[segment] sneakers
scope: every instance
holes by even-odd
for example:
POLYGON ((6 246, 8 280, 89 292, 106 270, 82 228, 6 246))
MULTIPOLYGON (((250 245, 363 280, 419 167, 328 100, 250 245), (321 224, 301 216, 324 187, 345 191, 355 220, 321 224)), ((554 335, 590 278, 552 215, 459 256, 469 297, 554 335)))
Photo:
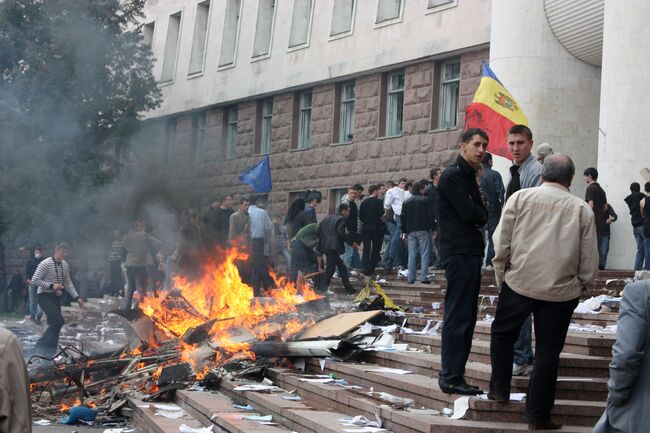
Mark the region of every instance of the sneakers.
POLYGON ((332 277, 334 279, 340 279, 338 272, 335 272, 332 277))
POLYGON ((512 376, 522 376, 529 375, 532 371, 534 366, 530 365, 521 365, 514 363, 513 364, 512 376))
POLYGON ((486 265, 484 269, 489 272, 493 272, 494 270, 493 266, 491 265, 486 265))

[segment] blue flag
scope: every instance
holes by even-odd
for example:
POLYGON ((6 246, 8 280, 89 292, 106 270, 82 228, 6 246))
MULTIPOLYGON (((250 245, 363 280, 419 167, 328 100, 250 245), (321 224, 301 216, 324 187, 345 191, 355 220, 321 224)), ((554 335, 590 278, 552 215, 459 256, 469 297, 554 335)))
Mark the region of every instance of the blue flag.
POLYGON ((272 184, 271 177, 269 156, 266 156, 262 161, 255 165, 246 169, 240 174, 239 179, 242 182, 251 185, 255 193, 266 193, 272 191, 272 184))

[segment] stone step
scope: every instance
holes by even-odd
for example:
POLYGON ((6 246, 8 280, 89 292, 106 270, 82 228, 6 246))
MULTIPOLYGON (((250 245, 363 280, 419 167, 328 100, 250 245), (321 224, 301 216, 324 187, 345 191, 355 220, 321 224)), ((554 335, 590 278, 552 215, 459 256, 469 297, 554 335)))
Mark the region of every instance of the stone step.
MULTIPOLYGON (((402 369, 433 378, 437 378, 441 368, 441 362, 440 355, 420 352, 364 352, 360 360, 364 362, 380 365, 385 367, 402 369)), ((607 397, 607 378, 563 377, 558 377, 556 398, 561 399, 596 401, 605 401, 607 397)), ((466 368, 466 381, 484 390, 489 388, 491 369, 490 365, 477 362, 468 362, 466 368)), ((529 376, 513 376, 512 383, 512 393, 527 393, 529 381, 529 376)))
MULTIPOLYGON (((379 366, 372 364, 362 364, 343 362, 330 362, 325 365, 324 374, 332 374, 345 379, 352 384, 380 391, 407 398, 412 398, 419 405, 440 410, 445 407, 453 406, 453 402, 460 396, 446 394, 439 389, 437 378, 418 374, 407 374, 403 375, 366 371, 379 366)), ((579 401, 557 399, 552 413, 555 420, 568 425, 591 426, 595 425, 606 406, 605 402, 579 401)), ((523 420, 524 402, 511 402, 507 404, 502 404, 474 397, 469 400, 469 409, 465 417, 477 421, 503 421, 516 422, 523 420)), ((317 373, 321 368, 309 361, 310 370, 317 373)))
MULTIPOLYGON (((567 335, 563 352, 595 356, 611 357, 612 346, 616 340, 616 334, 611 332, 605 333, 593 333, 573 331, 570 330, 567 335)), ((440 316, 436 314, 435 316, 407 314, 407 327, 416 331, 424 328, 428 320, 440 321, 440 316)), ((490 341, 491 337, 491 321, 477 321, 473 337, 485 341, 490 341)), ((395 318, 395 322, 400 325, 404 322, 403 318, 395 318)), ((535 336, 533 331, 533 341, 535 336)))
MULTIPOLYGON (((183 424, 194 428, 205 427, 211 424, 201 422, 185 411, 182 418, 172 419, 155 415, 157 409, 151 409, 151 405, 155 405, 157 403, 146 403, 134 398, 129 398, 129 405, 133 412, 133 418, 134 426, 138 433, 179 433, 179 427, 183 424)), ((165 405, 170 403, 161 403, 165 405)))
MULTIPOLYGON (((612 358, 606 357, 583 355, 563 352, 560 356, 560 362, 559 375, 567 377, 586 377, 605 378, 609 377, 609 364, 612 358)), ((397 342, 407 343, 412 346, 433 353, 440 353, 441 343, 441 335, 433 335, 397 334, 397 342)), ((469 360, 472 361, 490 364, 490 342, 474 338, 469 360)))
MULTIPOLYGON (((352 390, 329 384, 303 382, 299 380, 301 375, 285 369, 269 369, 268 376, 273 379, 275 383, 287 389, 296 389, 299 395, 307 401, 317 401, 322 405, 328 405, 339 408, 343 411, 347 411, 351 415, 363 415, 372 419, 377 412, 386 426, 397 433, 485 433, 490 432, 511 433, 529 431, 526 423, 518 422, 484 421, 479 422, 465 419, 452 420, 443 415, 422 414, 403 410, 393 409, 383 401, 370 397, 366 393, 369 389, 357 390, 352 390)), ((591 428, 579 426, 566 426, 559 432, 591 432, 591 428)))

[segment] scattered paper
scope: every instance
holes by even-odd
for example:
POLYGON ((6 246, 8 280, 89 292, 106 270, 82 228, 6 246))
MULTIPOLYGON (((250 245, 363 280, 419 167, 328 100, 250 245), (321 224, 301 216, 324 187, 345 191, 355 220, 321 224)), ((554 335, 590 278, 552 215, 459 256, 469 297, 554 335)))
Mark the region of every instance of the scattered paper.
POLYGON ((343 429, 344 432, 349 433, 374 433, 387 431, 386 429, 373 427, 364 427, 360 428, 343 429))
POLYGON ((242 410, 251 411, 255 409, 253 407, 249 405, 245 405, 233 404, 233 408, 242 410))
POLYGON ((251 421, 265 422, 269 422, 272 421, 272 415, 263 415, 265 416, 259 415, 245 415, 247 416, 242 416, 241 419, 251 421))
POLYGON ((299 381, 310 383, 322 383, 324 384, 329 383, 333 383, 335 380, 329 377, 325 378, 299 378, 299 381))
MULTIPOLYGON (((176 405, 156 404, 152 405, 157 409, 158 409, 162 411, 182 411, 182 409, 180 406, 176 405)), ((146 406, 144 407, 148 407, 150 406, 146 406)))
MULTIPOLYGON (((526 394, 524 393, 511 393, 510 396, 510 401, 516 401, 520 402, 526 399, 526 394)), ((477 396, 480 399, 484 400, 488 400, 487 394, 482 394, 477 396)))
POLYGON ((34 421, 34 424, 43 426, 47 426, 52 424, 50 420, 45 419, 41 419, 37 421, 34 421))
POLYGON ((296 395, 288 394, 290 395, 283 395, 280 397, 284 400, 293 401, 298 401, 302 400, 300 396, 296 395))
POLYGON ((246 384, 248 385, 243 385, 233 388, 234 391, 269 391, 279 389, 277 386, 268 385, 260 384, 246 384))
POLYGON ((176 410, 171 411, 165 410, 160 410, 155 413, 155 416, 161 416, 170 419, 179 419, 183 417, 184 415, 184 411, 180 410, 176 411, 176 410))
POLYGON ((469 396, 464 396, 466 397, 461 397, 455 400, 454 404, 453 415, 449 418, 454 419, 459 419, 463 418, 469 407, 469 396))
POLYGON ((135 429, 117 428, 114 428, 110 429, 106 429, 102 432, 105 433, 128 433, 135 432, 135 429))
POLYGON ((371 421, 362 415, 358 415, 354 417, 348 417, 339 419, 339 423, 344 426, 349 427, 360 426, 367 427, 382 428, 382 421, 376 413, 375 415, 375 421, 371 421))
POLYGON ((378 373, 399 374, 397 375, 412 374, 412 371, 411 371, 400 369, 384 367, 382 368, 374 368, 366 369, 363 371, 369 372, 378 373))
POLYGON ((184 424, 180 424, 182 425, 179 428, 179 432, 182 433, 212 433, 213 431, 213 426, 196 428, 190 427, 184 424))
POLYGON ((324 371, 327 361, 327 359, 323 358, 319 358, 319 362, 321 370, 322 371, 324 371))
POLYGON ((206 388, 205 387, 198 384, 199 383, 194 383, 191 387, 187 388, 188 391, 201 392, 206 392, 206 388))

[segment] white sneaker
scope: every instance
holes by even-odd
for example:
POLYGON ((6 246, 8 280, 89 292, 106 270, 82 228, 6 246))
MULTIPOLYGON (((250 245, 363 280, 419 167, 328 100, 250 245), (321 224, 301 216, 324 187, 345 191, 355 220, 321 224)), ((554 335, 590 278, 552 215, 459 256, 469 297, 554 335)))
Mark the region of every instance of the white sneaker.
POLYGON ((350 270, 350 272, 349 272, 351 276, 357 276, 360 274, 355 270, 350 270))
POLYGON ((340 278, 338 274, 338 272, 335 272, 332 277, 334 279, 338 279, 340 278))
POLYGON ((532 371, 532 365, 521 365, 514 363, 513 364, 512 376, 524 376, 530 374, 532 371))
POLYGON ((494 269, 492 265, 489 265, 485 267, 485 270, 489 272, 495 271, 494 270, 494 269))

